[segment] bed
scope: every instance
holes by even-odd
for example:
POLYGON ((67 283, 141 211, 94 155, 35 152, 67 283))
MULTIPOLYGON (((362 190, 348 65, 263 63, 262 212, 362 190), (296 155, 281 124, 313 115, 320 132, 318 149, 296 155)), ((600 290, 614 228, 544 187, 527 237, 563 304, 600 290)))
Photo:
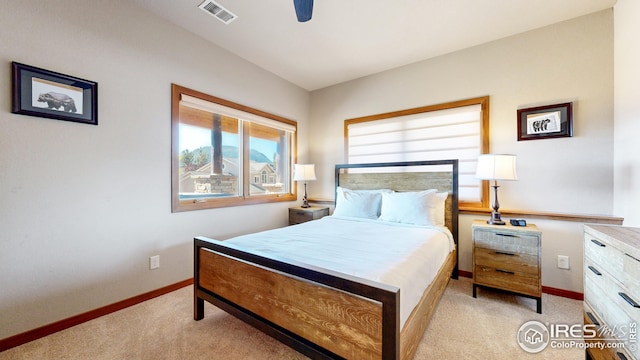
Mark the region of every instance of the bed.
MULTIPOLYGON (((199 320, 204 317, 204 301, 207 301, 310 357, 316 359, 412 359, 425 330, 450 277, 457 278, 458 160, 443 160, 394 163, 335 165, 336 207, 334 215, 315 221, 222 241, 201 237, 194 238, 194 319, 199 320), (420 281, 399 280, 397 273, 387 272, 381 264, 387 262, 391 268, 402 268, 398 264, 409 264, 409 260, 393 260, 391 256, 362 261, 348 259, 343 249, 335 250, 339 243, 352 243, 342 237, 361 235, 364 242, 396 235, 404 241, 414 236, 420 237, 423 231, 435 232, 435 238, 445 238, 452 243, 435 266, 435 261, 421 261, 432 266, 431 278, 418 289, 406 287, 420 281), (436 192, 443 201, 441 212, 430 214, 445 226, 426 226, 409 222, 411 212, 399 216, 386 205, 416 194, 433 199, 436 192), (382 209, 378 219, 345 217, 344 195, 369 198, 372 193, 382 195, 382 209), (278 252, 276 243, 300 241, 294 251, 298 256, 278 252), (343 260, 347 264, 357 264, 356 269, 345 269, 332 265, 335 260, 343 260), (323 242, 324 250, 308 247, 323 242), (374 264, 359 269, 360 264, 374 264), (315 256, 326 251, 326 256, 315 256)), ((413 248, 423 251, 424 245, 416 243, 404 250, 398 245, 391 247, 397 252, 424 259, 426 253, 414 254, 413 248)), ((420 261, 412 260, 410 267, 420 268, 420 261)), ((355 252, 365 252, 362 243, 355 252)), ((423 279, 411 275, 409 279, 423 279)))

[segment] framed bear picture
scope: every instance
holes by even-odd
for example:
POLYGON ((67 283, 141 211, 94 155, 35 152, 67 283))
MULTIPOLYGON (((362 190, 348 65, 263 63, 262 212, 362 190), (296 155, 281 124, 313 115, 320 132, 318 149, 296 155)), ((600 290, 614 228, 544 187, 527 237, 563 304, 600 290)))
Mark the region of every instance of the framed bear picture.
POLYGON ((563 103, 554 105, 542 106, 517 110, 518 124, 518 141, 526 140, 541 139, 564 137, 571 137, 573 132, 572 123, 572 103, 563 103))
POLYGON ((98 121, 97 102, 97 83, 92 81, 82 79, 14 62, 12 62, 12 113, 97 125, 98 121))

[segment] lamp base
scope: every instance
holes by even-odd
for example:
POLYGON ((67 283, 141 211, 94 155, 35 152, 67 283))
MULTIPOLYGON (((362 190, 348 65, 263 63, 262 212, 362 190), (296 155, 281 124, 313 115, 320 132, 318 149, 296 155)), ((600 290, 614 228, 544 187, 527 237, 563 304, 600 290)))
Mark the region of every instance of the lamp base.
POLYGON ((487 224, 496 225, 505 225, 506 223, 502 220, 501 219, 501 215, 499 212, 495 211, 493 211, 492 214, 491 219, 487 220, 487 224))
POLYGON ((307 191, 306 186, 306 182, 304 183, 304 187, 303 204, 300 206, 303 208, 309 208, 310 206, 308 202, 307 191))
POLYGON ((308 202, 308 201, 307 197, 306 192, 303 197, 303 204, 300 206, 303 208, 309 208, 310 206, 308 202))

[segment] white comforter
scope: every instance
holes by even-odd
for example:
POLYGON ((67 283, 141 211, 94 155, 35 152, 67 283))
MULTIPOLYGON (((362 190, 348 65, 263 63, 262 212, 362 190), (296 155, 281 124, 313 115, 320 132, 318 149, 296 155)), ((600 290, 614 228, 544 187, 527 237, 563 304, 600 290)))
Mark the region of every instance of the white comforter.
POLYGON ((402 327, 413 309, 417 304, 427 286, 431 283, 447 256, 455 247, 452 235, 447 228, 418 226, 386 222, 375 220, 329 216, 321 219, 297 225, 241 236, 225 241, 252 249, 256 254, 293 260, 335 271, 395 286, 400 288, 400 319, 402 327))

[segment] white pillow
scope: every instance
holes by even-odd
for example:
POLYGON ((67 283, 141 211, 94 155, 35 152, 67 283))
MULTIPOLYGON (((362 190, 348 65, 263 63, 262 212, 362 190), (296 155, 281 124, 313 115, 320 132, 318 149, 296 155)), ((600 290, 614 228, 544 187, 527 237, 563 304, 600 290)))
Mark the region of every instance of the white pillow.
POLYGON ((434 225, 439 226, 445 226, 445 203, 447 198, 449 194, 446 192, 436 192, 431 198, 435 208, 434 212, 436 217, 434 217, 435 223, 434 225))
POLYGON ((382 193, 382 202, 380 220, 386 221, 419 225, 436 226, 444 226, 444 203, 448 195, 446 192, 439 193, 434 189, 431 189, 418 192, 406 192, 382 193))
POLYGON ((336 202, 336 206, 333 215, 351 217, 373 219, 377 219, 380 214, 380 209, 382 197, 381 194, 384 192, 390 192, 392 191, 387 189, 379 190, 352 190, 341 187, 337 187, 336 202))

